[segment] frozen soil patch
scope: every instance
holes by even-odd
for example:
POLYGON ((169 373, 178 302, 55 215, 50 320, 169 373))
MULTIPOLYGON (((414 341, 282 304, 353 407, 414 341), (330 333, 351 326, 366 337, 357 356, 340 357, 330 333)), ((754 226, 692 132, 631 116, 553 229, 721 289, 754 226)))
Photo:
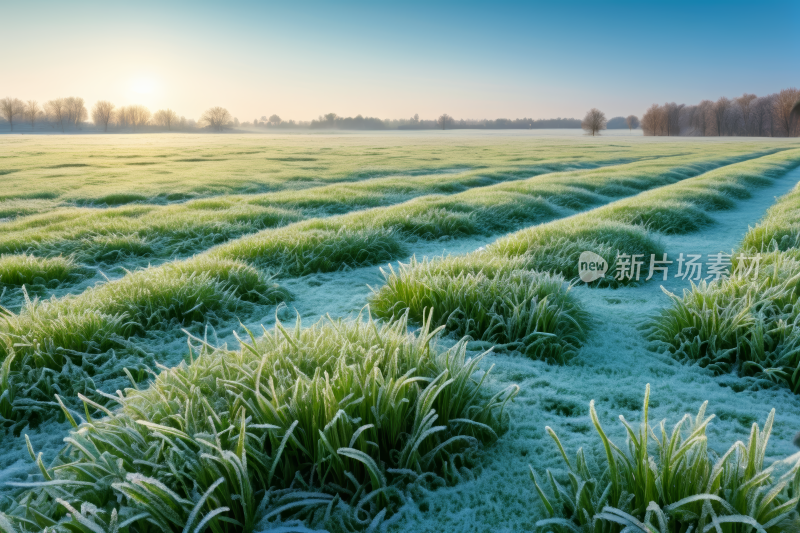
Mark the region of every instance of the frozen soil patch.
MULTIPOLYGON (((686 413, 694 414, 704 401, 709 400, 708 412, 718 415, 709 428, 709 448, 724 453, 733 441, 746 439, 754 422, 762 425, 772 407, 777 410, 774 430, 768 450, 768 461, 781 459, 798 452, 791 440, 800 428, 800 397, 785 389, 752 390, 752 380, 731 375, 715 377, 697 366, 687 366, 652 350, 639 328, 656 310, 669 304, 669 298, 661 291, 661 284, 674 293, 690 286, 688 281, 672 277, 665 282, 660 280, 614 290, 577 287, 577 293, 592 314, 593 329, 586 344, 570 366, 550 366, 518 356, 494 355, 485 361, 496 366, 488 379, 498 390, 514 382, 522 388, 511 409, 511 429, 483 455, 482 469, 455 487, 438 489, 407 505, 388 530, 395 531, 484 531, 503 532, 530 531, 545 514, 528 472, 528 464, 541 474, 547 469, 563 473, 562 459, 544 428, 549 425, 557 432, 570 458, 582 446, 591 462, 603 453, 589 416, 588 403, 594 398, 601 421, 610 438, 619 444, 626 442, 624 429, 616 417, 622 415, 631 422, 638 422, 646 383, 651 383, 650 418, 653 425, 665 418, 669 428, 686 413)), ((754 190, 751 198, 737 203, 736 209, 712 214, 715 224, 691 236, 661 236, 672 261, 681 253, 702 253, 704 263, 708 254, 731 251, 777 197, 787 193, 800 179, 800 169, 792 171, 767 188, 754 190)), ((673 277, 678 267, 672 264, 670 273, 673 277)))

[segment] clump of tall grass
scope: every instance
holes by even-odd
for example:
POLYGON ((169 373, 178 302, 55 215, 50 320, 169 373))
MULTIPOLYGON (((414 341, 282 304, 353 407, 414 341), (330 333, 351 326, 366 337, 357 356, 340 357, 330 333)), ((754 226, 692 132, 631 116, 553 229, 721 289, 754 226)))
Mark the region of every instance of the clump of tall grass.
POLYGON ((402 237, 393 228, 351 229, 345 227, 329 229, 323 220, 300 230, 288 229, 256 235, 231 242, 211 250, 207 254, 213 258, 242 261, 265 268, 285 276, 300 276, 317 272, 331 272, 347 267, 354 268, 388 261, 402 254, 405 249, 402 237))
POLYGON ((213 323, 220 319, 231 318, 238 312, 247 312, 252 303, 271 304, 290 299, 289 293, 253 267, 238 262, 200 257, 189 261, 171 263, 134 272, 120 279, 91 288, 78 295, 46 300, 28 299, 18 314, 6 313, 0 317, 0 337, 8 339, 8 343, 0 344, 0 361, 13 359, 7 390, 17 397, 18 411, 14 418, 3 414, 6 419, 18 420, 22 415, 50 405, 54 389, 71 398, 73 392, 86 392, 87 384, 95 385, 92 379, 107 380, 122 373, 123 368, 114 368, 114 350, 125 349, 125 339, 153 331, 191 325, 196 322, 213 323))
POLYGON ((243 342, 241 351, 205 350, 191 362, 162 372, 147 390, 129 390, 112 398, 121 405, 114 412, 86 399, 87 412, 102 411, 104 418, 80 420, 75 412, 65 411, 76 428, 66 440, 68 446, 49 467, 29 448, 42 473, 36 481, 17 485, 25 490, 1 517, 14 527, 68 531, 117 530, 121 532, 168 531, 248 531, 267 529, 277 519, 301 518, 310 526, 345 531, 374 529, 404 503, 406 485, 452 483, 468 475, 474 452, 481 443, 492 442, 506 425, 505 404, 518 393, 515 385, 490 397, 484 387, 486 373, 478 380, 476 372, 483 356, 467 358, 465 340, 445 352, 434 348, 437 332, 427 320, 417 333, 408 333, 406 317, 380 325, 368 320, 321 322, 309 328, 288 329, 279 322, 261 338, 243 342))
POLYGON ((85 272, 85 268, 75 263, 72 258, 59 256, 47 258, 36 257, 28 254, 18 255, 0 255, 0 285, 19 287, 25 285, 51 285, 69 281, 76 281, 82 277, 85 272))
MULTIPOLYGON (((498 240, 486 248, 486 255, 499 257, 520 258, 526 269, 562 275, 569 280, 576 279, 579 274, 578 258, 583 251, 592 251, 607 260, 609 266, 606 275, 593 283, 596 286, 614 286, 636 282, 635 276, 616 280, 617 258, 619 254, 639 254, 646 258, 653 254, 663 254, 663 246, 643 227, 618 222, 594 221, 590 215, 586 217, 574 217, 522 230, 498 240)), ((647 273, 648 264, 641 268, 641 273, 647 273)), ((591 215, 593 210, 586 214, 591 215)))
POLYGON ((420 323, 428 316, 437 324, 459 336, 467 335, 482 346, 503 350, 513 350, 535 359, 564 364, 573 356, 584 339, 587 327, 587 313, 571 291, 571 286, 560 276, 521 270, 523 261, 498 259, 483 262, 470 257, 454 256, 441 261, 417 261, 414 257, 409 264, 400 264, 399 270, 382 271, 387 282, 370 297, 371 306, 377 315, 386 318, 407 313, 412 321, 420 323))
POLYGON ((719 373, 738 371, 743 375, 752 376, 763 384, 776 383, 788 386, 794 393, 800 393, 800 311, 798 304, 800 293, 800 257, 794 258, 789 254, 777 251, 762 256, 759 275, 755 279, 738 277, 708 283, 704 281, 679 296, 667 292, 673 302, 649 322, 647 336, 680 361, 695 363, 719 373))
POLYGON ((668 432, 665 420, 656 426, 649 426, 648 409, 650 386, 646 388, 641 423, 635 428, 620 416, 627 433, 627 446, 617 446, 606 436, 592 401, 590 405, 590 415, 605 452, 598 468, 591 468, 582 448, 571 462, 553 429, 545 428, 555 442, 568 470, 568 478, 547 471, 548 491, 530 467, 530 474, 549 517, 537 522, 537 529, 544 531, 571 532, 612 532, 667 533, 677 531, 715 531, 720 532, 759 531, 769 533, 793 531, 800 527, 800 517, 796 509, 800 496, 800 460, 796 460, 785 472, 780 472, 773 466, 765 468, 765 454, 774 419, 774 409, 770 412, 762 430, 754 422, 747 443, 737 441, 725 454, 717 454, 708 448, 706 430, 714 415, 706 416, 707 402, 703 404, 695 418, 687 414, 668 432))
POLYGON ((749 230, 732 261, 730 278, 692 286, 680 296, 668 293, 673 302, 650 321, 647 333, 650 338, 679 360, 696 363, 717 373, 736 371, 755 378, 762 386, 776 383, 788 386, 794 393, 800 393, 800 314, 798 307, 800 289, 800 210, 796 207, 800 189, 796 188, 793 192, 781 198, 767 213, 762 222, 749 230), (760 256, 757 273, 747 272, 751 264, 740 264, 742 255, 751 259, 760 256))

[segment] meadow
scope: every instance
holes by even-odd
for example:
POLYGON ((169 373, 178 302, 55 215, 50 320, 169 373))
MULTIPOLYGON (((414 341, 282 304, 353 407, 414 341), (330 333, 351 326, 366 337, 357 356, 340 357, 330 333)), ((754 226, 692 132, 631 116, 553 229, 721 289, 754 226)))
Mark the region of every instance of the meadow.
POLYGON ((800 526, 800 461, 790 437, 800 429, 799 222, 800 143, 790 139, 597 137, 453 132, 357 134, 0 136, 0 444, 0 527, 1 531, 520 531, 786 531, 800 526), (688 282, 648 271, 650 256, 732 251, 761 257, 761 269, 753 279, 688 282), (590 250, 608 261, 608 273, 589 284, 578 280, 578 255, 590 250), (645 257, 641 279, 615 276, 621 253, 645 257))

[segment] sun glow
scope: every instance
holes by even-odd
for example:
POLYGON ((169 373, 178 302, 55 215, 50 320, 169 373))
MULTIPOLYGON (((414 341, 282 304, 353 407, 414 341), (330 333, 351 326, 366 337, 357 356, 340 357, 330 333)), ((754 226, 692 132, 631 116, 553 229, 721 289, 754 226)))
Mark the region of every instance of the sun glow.
POLYGON ((132 91, 138 94, 153 94, 157 89, 157 85, 156 81, 150 78, 141 78, 133 81, 131 88, 132 88, 132 91))

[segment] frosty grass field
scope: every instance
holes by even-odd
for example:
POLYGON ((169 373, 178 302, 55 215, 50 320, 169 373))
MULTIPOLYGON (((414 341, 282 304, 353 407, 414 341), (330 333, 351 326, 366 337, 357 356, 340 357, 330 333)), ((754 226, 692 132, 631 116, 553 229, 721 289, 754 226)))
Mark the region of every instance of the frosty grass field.
POLYGON ((790 139, 585 137, 521 132, 487 134, 464 132, 265 135, 7 136, 0 142, 0 531, 514 531, 771 532, 800 530, 800 455, 793 441, 800 424, 800 143, 790 139), (645 280, 651 256, 732 253, 732 271, 743 256, 762 255, 757 277, 693 283, 673 275, 645 280), (578 255, 595 251, 611 264, 606 276, 589 284, 578 281, 578 255), (616 279, 617 254, 641 254, 645 259, 642 279, 616 279))

